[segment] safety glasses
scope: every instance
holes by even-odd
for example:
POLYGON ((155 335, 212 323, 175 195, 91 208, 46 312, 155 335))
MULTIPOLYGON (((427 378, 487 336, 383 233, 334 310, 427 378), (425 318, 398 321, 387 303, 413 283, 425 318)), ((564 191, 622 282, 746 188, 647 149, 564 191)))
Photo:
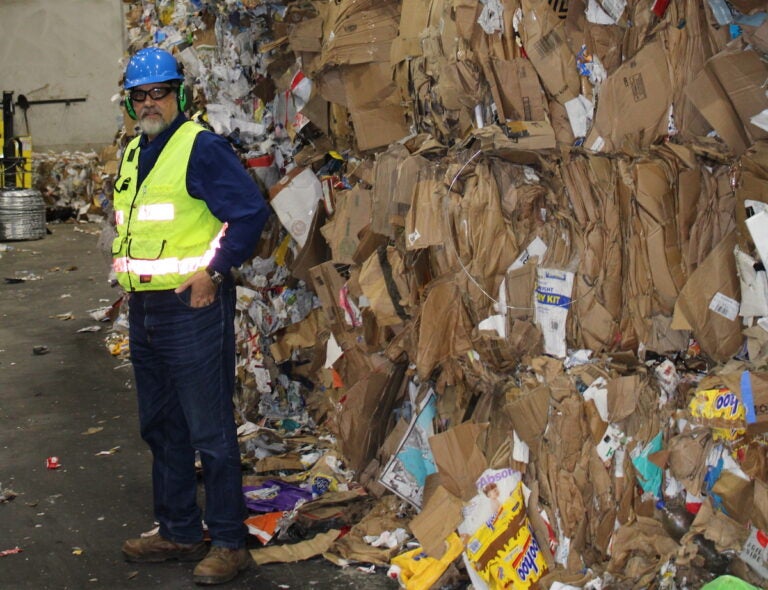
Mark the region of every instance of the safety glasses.
POLYGON ((132 102, 144 102, 148 96, 156 101, 163 99, 175 89, 171 86, 157 86, 159 87, 154 87, 148 90, 134 89, 130 90, 129 95, 132 102))

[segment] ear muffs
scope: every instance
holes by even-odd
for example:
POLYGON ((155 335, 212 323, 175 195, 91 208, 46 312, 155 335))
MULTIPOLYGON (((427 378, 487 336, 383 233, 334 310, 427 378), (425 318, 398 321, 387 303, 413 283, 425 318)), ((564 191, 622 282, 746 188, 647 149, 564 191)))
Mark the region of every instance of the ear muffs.
POLYGON ((131 119, 135 120, 138 118, 131 101, 130 96, 125 96, 124 103, 127 113, 131 119))
POLYGON ((183 81, 179 86, 177 90, 177 104, 180 112, 185 112, 189 102, 188 98, 187 89, 183 81))

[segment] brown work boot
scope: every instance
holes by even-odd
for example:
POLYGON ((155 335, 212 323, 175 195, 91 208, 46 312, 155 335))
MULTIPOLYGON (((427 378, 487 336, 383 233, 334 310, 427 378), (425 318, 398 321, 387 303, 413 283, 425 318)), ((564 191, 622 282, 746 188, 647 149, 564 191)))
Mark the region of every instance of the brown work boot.
POLYGON ((207 550, 206 544, 202 541, 198 543, 188 544, 176 543, 164 538, 158 533, 148 537, 129 539, 123 544, 122 549, 124 557, 128 562, 147 563, 156 563, 169 560, 190 561, 198 561, 205 557, 207 550))
POLYGON ((194 568, 193 577, 195 583, 201 585, 212 585, 225 583, 236 577, 238 573, 250 567, 253 562, 249 552, 246 548, 230 549, 218 546, 212 546, 206 557, 194 568))

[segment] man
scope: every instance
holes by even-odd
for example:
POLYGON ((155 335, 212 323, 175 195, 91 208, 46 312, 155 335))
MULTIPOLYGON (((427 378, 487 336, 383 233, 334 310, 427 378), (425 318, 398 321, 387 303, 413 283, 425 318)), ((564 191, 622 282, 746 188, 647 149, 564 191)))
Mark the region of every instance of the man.
POLYGON ((140 49, 129 62, 125 71, 126 109, 139 123, 142 133, 126 146, 115 186, 114 201, 117 236, 113 244, 113 267, 119 283, 128 294, 130 351, 137 389, 141 435, 152 451, 154 515, 159 524, 159 534, 126 541, 121 551, 130 562, 159 562, 171 559, 200 561, 193 573, 197 584, 226 583, 252 563, 245 546, 247 532, 240 459, 232 401, 235 374, 234 287, 230 271, 252 254, 269 214, 265 200, 226 140, 185 118, 183 77, 172 54, 158 48, 140 49), (201 459, 205 493, 205 519, 211 539, 210 551, 203 542, 202 513, 196 500, 196 451, 201 459))

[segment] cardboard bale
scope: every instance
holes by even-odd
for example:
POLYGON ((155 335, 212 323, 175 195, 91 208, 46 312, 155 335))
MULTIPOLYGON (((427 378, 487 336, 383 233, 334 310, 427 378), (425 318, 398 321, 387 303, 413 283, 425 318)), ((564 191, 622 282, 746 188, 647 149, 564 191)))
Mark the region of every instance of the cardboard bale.
POLYGON ((762 87, 768 75, 768 67, 755 51, 737 45, 719 53, 708 60, 699 74, 691 83, 687 89, 687 96, 736 156, 740 155, 756 140, 768 137, 768 131, 753 124, 750 119, 768 108, 768 100, 762 87))
POLYGON ((672 178, 673 171, 662 161, 639 161, 633 168, 636 192, 635 196, 638 207, 637 213, 642 227, 654 291, 655 310, 665 315, 671 315, 675 300, 686 279, 682 266, 682 254, 679 247, 675 211, 675 193, 672 178))
POLYGON ((611 188, 616 185, 618 169, 605 158, 573 158, 560 170, 576 222, 582 227, 582 237, 576 244, 579 254, 579 268, 574 284, 574 318, 578 328, 578 341, 587 348, 595 350, 608 350, 617 345, 620 319, 622 312, 622 282, 623 258, 621 237, 622 231, 617 195, 611 188))
POLYGON ((370 223, 371 213, 371 191, 358 185, 350 189, 337 194, 333 218, 320 229, 332 252, 333 260, 338 263, 345 264, 351 264, 359 243, 358 233, 370 223))
POLYGON ((546 0, 522 0, 523 18, 521 36, 525 50, 549 94, 560 104, 564 104, 579 95, 580 85, 575 56, 566 43, 565 22, 557 16, 546 0))
POLYGON ((415 358, 419 376, 423 379, 428 378, 434 369, 446 360, 457 357, 471 350, 471 325, 458 290, 456 282, 450 276, 432 282, 425 294, 419 319, 418 350, 415 358))
POLYGON ((381 326, 388 326, 401 324, 410 317, 407 308, 408 293, 409 289, 404 274, 403 260, 397 249, 380 246, 366 261, 363 265, 360 272, 360 285, 376 317, 377 323, 381 326))
POLYGON ((417 173, 417 179, 412 189, 410 206, 405 218, 405 245, 408 250, 425 248, 429 246, 444 245, 445 236, 444 228, 445 224, 441 198, 443 191, 443 169, 439 167, 419 167, 417 173))
POLYGON ((384 2, 369 0, 362 2, 347 0, 329 5, 323 26, 322 67, 377 62, 388 62, 391 43, 396 36, 400 13, 398 4, 390 0, 384 2))
POLYGON ((741 329, 737 318, 739 295, 739 287, 736 274, 733 250, 735 243, 735 234, 730 234, 723 239, 690 277, 681 291, 675 307, 675 313, 683 316, 705 353, 718 362, 725 362, 738 351, 742 343, 741 329))
POLYGON ((598 94, 594 124, 585 141, 585 147, 595 151, 619 151, 627 146, 632 150, 649 146, 668 133, 669 114, 672 101, 672 85, 666 51, 658 39, 645 44, 636 55, 624 63, 603 82, 598 94))

